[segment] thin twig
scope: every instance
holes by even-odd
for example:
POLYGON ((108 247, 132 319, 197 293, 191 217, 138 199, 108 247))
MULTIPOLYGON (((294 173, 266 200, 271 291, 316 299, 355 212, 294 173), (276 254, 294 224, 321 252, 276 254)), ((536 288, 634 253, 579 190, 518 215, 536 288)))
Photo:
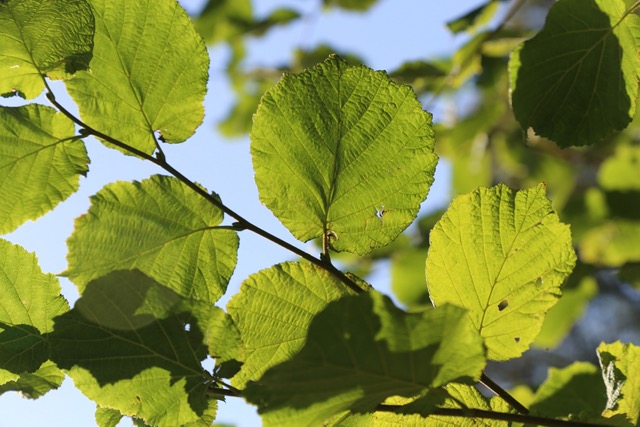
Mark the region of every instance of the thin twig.
POLYGON ((46 98, 61 112, 80 127, 85 136, 92 135, 108 142, 139 157, 155 164, 171 174, 209 202, 221 210, 226 214, 236 220, 233 227, 237 230, 248 230, 286 249, 304 259, 324 269, 337 278, 357 294, 365 291, 341 271, 331 264, 321 260, 272 234, 252 223, 225 205, 217 198, 193 182, 168 163, 162 154, 155 157, 91 127, 72 114, 57 101, 52 91, 47 85, 46 98))
POLYGON ((519 402, 510 394, 500 386, 496 383, 484 373, 482 373, 480 383, 487 387, 490 390, 504 400, 514 409, 521 414, 527 415, 530 411, 523 405, 519 402))
MULTIPOLYGON (((531 415, 507 413, 484 410, 477 409, 445 408, 438 408, 428 415, 431 416, 440 416, 487 419, 506 421, 548 427, 607 427, 605 425, 585 422, 560 420, 531 415)), ((397 413, 401 406, 383 405, 378 405, 376 411, 397 413)))

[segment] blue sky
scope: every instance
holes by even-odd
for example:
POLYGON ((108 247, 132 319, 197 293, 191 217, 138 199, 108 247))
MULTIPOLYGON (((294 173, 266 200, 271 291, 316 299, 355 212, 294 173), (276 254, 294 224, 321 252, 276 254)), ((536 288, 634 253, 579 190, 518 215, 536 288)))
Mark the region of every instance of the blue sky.
MULTIPOLYGON (((463 41, 450 35, 443 23, 484 2, 479 0, 436 1, 432 0, 382 0, 366 14, 336 11, 322 12, 319 0, 253 0, 257 13, 263 16, 274 8, 288 6, 299 10, 305 18, 299 24, 276 29, 263 38, 252 40, 249 45, 247 63, 251 65, 277 65, 289 60, 292 50, 297 47, 311 47, 325 42, 339 50, 356 52, 371 68, 392 70, 405 61, 429 58, 451 51, 463 41)), ((205 121, 192 139, 183 144, 170 146, 165 151, 168 161, 192 179, 219 193, 225 204, 257 224, 288 241, 301 246, 258 200, 249 154, 249 138, 230 141, 222 138, 215 130, 215 123, 223 118, 232 104, 233 97, 228 80, 222 71, 228 59, 228 52, 223 46, 211 49, 211 77, 208 95, 205 102, 206 114, 205 121)), ((29 222, 5 238, 36 253, 45 272, 58 273, 66 269, 66 239, 72 232, 74 219, 89 208, 89 197, 106 184, 118 180, 139 180, 161 171, 134 158, 126 157, 106 148, 96 141, 89 141, 87 145, 91 159, 90 172, 81 182, 80 190, 55 210, 34 222, 29 222)), ((71 380, 67 379, 61 388, 36 401, 28 401, 11 392, 0 397, 1 426, 94 426, 95 405, 74 388, 71 380)), ((291 254, 256 236, 242 233, 238 265, 222 304, 239 289, 240 283, 250 274, 284 260, 292 258, 291 254)), ((260 426, 260 421, 253 408, 231 397, 227 403, 221 403, 217 422, 234 424, 239 427, 260 426)), ((445 167, 439 167, 434 186, 423 208, 427 209, 448 203, 448 175, 445 167)), ((62 277, 63 295, 73 303, 78 296, 75 286, 62 277)), ((383 291, 388 288, 385 269, 377 272, 371 280, 374 286, 383 291)), ((189 10, 197 9, 203 2, 194 0, 183 0, 182 4, 189 10)), ((72 106, 70 99, 59 95, 65 90, 58 84, 55 91, 66 106, 72 106)), ((442 119, 435 110, 435 121, 442 119)), ((132 425, 128 420, 122 426, 132 425)), ((1 105, 10 105, 3 100, 1 105)))

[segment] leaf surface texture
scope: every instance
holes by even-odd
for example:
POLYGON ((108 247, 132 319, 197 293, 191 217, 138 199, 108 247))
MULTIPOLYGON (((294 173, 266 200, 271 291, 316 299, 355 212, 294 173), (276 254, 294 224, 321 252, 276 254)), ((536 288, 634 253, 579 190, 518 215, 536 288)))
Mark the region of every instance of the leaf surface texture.
POLYGON ((285 75, 282 81, 264 95, 255 117, 251 138, 251 150, 260 199, 297 238, 303 241, 324 236, 334 250, 364 254, 391 242, 412 222, 432 183, 437 158, 433 151, 434 141, 430 114, 423 111, 410 87, 393 83, 384 72, 375 72, 362 66, 352 66, 333 55, 322 63, 297 75, 285 75))

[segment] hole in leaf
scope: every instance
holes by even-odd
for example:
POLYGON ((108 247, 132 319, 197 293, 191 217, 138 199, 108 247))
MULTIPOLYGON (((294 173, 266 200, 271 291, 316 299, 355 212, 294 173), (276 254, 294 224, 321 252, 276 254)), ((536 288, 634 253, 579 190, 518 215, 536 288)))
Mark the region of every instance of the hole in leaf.
POLYGON ((189 323, 185 323, 187 324, 184 324, 184 330, 186 331, 190 331, 191 325, 189 323))
POLYGON ((376 215, 381 221, 386 212, 384 205, 382 205, 381 208, 376 208, 376 215))
POLYGON ((520 337, 515 337, 514 340, 517 344, 520 340, 520 337))
POLYGON ((506 300, 504 300, 500 302, 498 306, 499 311, 503 311, 508 305, 508 301, 506 300))

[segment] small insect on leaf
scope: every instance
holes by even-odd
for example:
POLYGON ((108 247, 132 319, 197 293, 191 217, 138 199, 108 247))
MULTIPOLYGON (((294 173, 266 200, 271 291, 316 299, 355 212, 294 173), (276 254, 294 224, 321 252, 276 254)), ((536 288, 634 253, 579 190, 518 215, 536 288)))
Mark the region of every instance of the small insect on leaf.
POLYGON ((503 311, 508 305, 508 301, 506 300, 504 300, 499 303, 498 308, 499 311, 503 311))

